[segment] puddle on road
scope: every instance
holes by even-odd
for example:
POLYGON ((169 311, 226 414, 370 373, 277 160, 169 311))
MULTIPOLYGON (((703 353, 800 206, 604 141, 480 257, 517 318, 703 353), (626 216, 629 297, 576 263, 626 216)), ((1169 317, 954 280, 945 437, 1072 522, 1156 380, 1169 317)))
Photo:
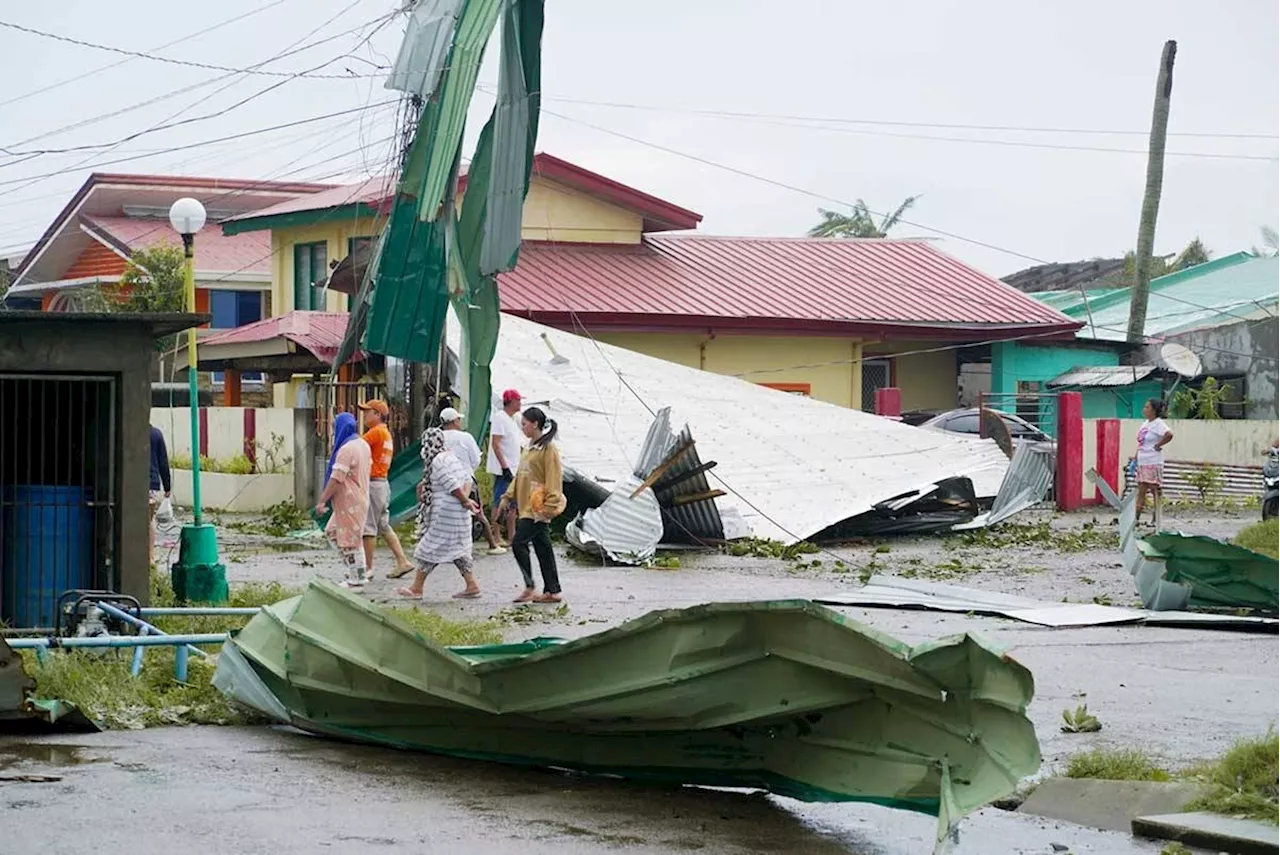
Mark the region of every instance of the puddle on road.
POLYGON ((57 767, 67 767, 95 763, 106 762, 109 758, 91 753, 89 749, 82 746, 40 743, 0 743, 0 770, 8 769, 23 764, 29 763, 57 767))

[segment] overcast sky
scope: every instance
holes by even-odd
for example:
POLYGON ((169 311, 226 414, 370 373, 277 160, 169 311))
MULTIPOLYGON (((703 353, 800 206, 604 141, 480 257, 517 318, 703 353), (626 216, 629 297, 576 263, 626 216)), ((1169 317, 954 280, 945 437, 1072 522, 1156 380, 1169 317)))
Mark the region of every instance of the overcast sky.
MULTIPOLYGON (((939 1, 889 4, 818 2, 548 0, 543 55, 544 112, 539 148, 704 214, 701 231, 718 234, 800 235, 817 220, 816 208, 863 198, 874 211, 893 207, 907 195, 923 194, 898 236, 957 235, 938 238, 940 247, 997 276, 1037 263, 1123 254, 1135 242, 1156 69, 1164 40, 1179 41, 1157 252, 1173 252, 1198 235, 1218 256, 1260 243, 1259 226, 1279 224, 1280 22, 1276 0, 1079 2, 1068 4, 939 1), (1054 129, 1049 131, 973 130, 951 125, 1054 129), (752 114, 733 119, 698 115, 699 110, 752 114)), ((0 250, 8 254, 30 246, 91 170, 349 181, 384 168, 395 115, 390 105, 213 146, 151 154, 156 151, 390 100, 372 65, 390 63, 404 29, 395 19, 355 52, 318 73, 366 75, 359 79, 294 79, 224 115, 141 136, 116 147, 21 159, 0 153, 0 250)), ((0 147, 19 152, 109 143, 158 125, 220 111, 283 79, 180 67, 135 58, 103 71, 122 56, 0 28, 0 147), (113 117, 60 130, 119 110, 113 117)), ((394 8, 390 0, 225 0, 214 5, 128 0, 5 5, 0 20, 78 39, 237 69, 374 21, 394 8), (271 8, 170 48, 162 45, 264 6, 271 8)), ((264 70, 306 70, 354 49, 375 24, 266 65, 264 70)), ((469 141, 492 100, 478 94, 469 141)), ((480 77, 496 81, 496 49, 480 77)))

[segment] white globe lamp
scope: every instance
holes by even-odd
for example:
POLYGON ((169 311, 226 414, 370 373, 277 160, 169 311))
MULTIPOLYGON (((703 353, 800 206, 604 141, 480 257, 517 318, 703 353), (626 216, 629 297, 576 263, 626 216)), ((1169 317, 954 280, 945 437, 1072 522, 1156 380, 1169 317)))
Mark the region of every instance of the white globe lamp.
POLYGON ((204 227, 207 217, 204 206, 197 199, 185 197, 174 202, 169 211, 169 218, 172 228, 181 235, 193 235, 197 233, 204 227))

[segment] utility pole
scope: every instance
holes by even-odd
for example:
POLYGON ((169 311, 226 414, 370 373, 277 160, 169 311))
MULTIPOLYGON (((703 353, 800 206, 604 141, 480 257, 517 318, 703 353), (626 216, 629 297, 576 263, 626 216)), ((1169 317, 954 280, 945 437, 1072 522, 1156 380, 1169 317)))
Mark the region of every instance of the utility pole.
POLYGON ((1147 313, 1151 267, 1158 210, 1162 189, 1165 147, 1173 78, 1173 69, 1177 46, 1175 41, 1171 40, 1164 44, 1157 80, 1151 127, 1146 182, 1140 220, 1135 259, 1135 281, 1132 288, 1127 339, 1131 344, 1141 344, 1145 339, 1145 322, 1147 313))

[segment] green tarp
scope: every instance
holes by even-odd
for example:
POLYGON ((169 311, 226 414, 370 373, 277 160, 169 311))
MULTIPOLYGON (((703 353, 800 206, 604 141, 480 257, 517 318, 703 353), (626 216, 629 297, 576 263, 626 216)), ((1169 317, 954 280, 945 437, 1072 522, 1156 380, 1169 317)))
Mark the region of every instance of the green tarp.
POLYGON ((1034 688, 1027 669, 973 635, 958 635, 913 648, 808 601, 717 604, 656 612, 573 642, 550 640, 482 648, 442 648, 369 602, 328 582, 314 581, 301 596, 265 608, 226 647, 214 683, 237 699, 304 730, 333 737, 456 756, 684 784, 757 788, 808 801, 863 801, 938 815, 940 838, 965 814, 1009 793, 1041 764, 1035 731, 1025 712, 1034 688))

